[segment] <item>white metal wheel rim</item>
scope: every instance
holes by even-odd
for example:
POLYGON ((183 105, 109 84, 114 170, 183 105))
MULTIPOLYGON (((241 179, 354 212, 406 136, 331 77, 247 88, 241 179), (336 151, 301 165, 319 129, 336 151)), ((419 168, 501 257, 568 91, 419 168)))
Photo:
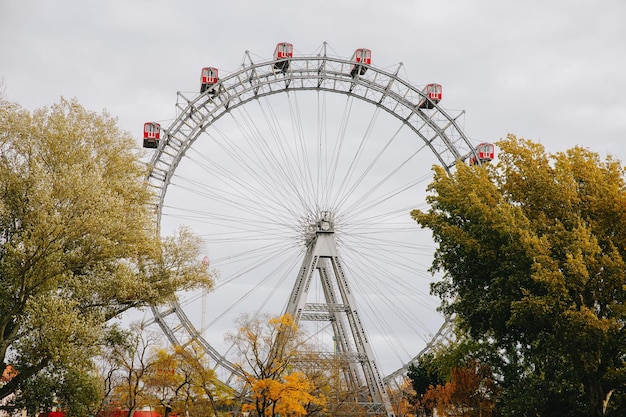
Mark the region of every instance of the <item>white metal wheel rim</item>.
MULTIPOLYGON (((148 182, 156 191, 155 214, 157 223, 160 227, 167 191, 181 161, 197 139, 223 117, 233 113, 238 108, 274 95, 307 91, 316 91, 325 94, 341 94, 364 102, 401 121, 435 157, 436 162, 448 169, 452 168, 458 159, 465 158, 473 152, 473 146, 458 126, 456 120, 458 115, 452 116, 436 104, 432 110, 424 111, 417 109, 416 104, 425 97, 420 89, 403 80, 397 75, 369 65, 368 70, 363 76, 353 79, 348 74, 351 63, 347 59, 329 57, 324 54, 314 56, 293 58, 289 72, 281 73, 274 66, 275 61, 265 61, 260 63, 244 62, 241 69, 221 79, 218 86, 219 94, 213 98, 208 92, 187 100, 182 93, 178 105, 179 115, 163 133, 161 143, 151 161, 148 182)), ((221 353, 205 340, 185 312, 183 306, 175 302, 168 306, 154 306, 153 313, 156 321, 160 324, 172 343, 183 344, 193 340, 201 344, 217 363, 222 381, 231 381, 236 372, 233 366, 221 353)), ((395 371, 387 373, 387 379, 395 378, 406 370, 405 365, 416 358, 447 330, 443 324, 416 355, 395 371)), ((428 174, 430 166, 421 166, 420 174, 428 174)))

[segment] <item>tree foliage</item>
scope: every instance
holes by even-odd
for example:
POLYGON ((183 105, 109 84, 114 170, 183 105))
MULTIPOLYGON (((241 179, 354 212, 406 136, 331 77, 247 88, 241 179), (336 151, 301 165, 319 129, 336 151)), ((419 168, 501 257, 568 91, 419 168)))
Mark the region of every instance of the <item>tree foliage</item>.
POLYGON ((127 340, 122 344, 114 345, 110 358, 119 375, 118 384, 114 386, 112 391, 113 395, 112 402, 128 412, 128 417, 132 416, 135 410, 150 404, 152 397, 147 382, 152 376, 153 380, 162 368, 157 353, 160 339, 156 334, 146 331, 143 324, 135 325, 127 340))
POLYGON ((407 376, 411 382, 413 393, 408 396, 415 410, 417 415, 428 416, 433 415, 433 406, 427 400, 426 394, 433 388, 444 384, 442 373, 432 353, 421 355, 419 362, 410 364, 407 372, 407 376))
POLYGON ((170 350, 160 350, 156 352, 157 356, 156 366, 147 379, 146 384, 155 401, 151 404, 156 409, 162 410, 165 416, 169 410, 173 415, 191 415, 201 417, 218 416, 218 411, 227 409, 232 403, 233 392, 225 387, 218 379, 205 350, 194 343, 184 347, 180 346, 174 347, 170 350))
POLYGON ((239 321, 240 326, 238 332, 229 334, 226 338, 233 342, 241 361, 238 366, 244 378, 245 390, 251 392, 252 402, 243 405, 242 411, 251 412, 258 417, 273 417, 279 415, 305 415, 311 407, 317 411, 326 401, 308 375, 298 368, 299 361, 305 356, 308 348, 304 340, 304 336, 295 323, 290 315, 286 315, 276 318, 242 316, 239 321))
POLYGON ((413 395, 409 397, 412 401, 416 414, 420 416, 478 416, 485 417, 498 415, 497 404, 500 394, 500 387, 493 370, 491 363, 498 363, 498 358, 493 358, 488 346, 482 346, 474 341, 467 339, 459 339, 437 346, 435 350, 421 356, 418 362, 413 364, 409 367, 407 375, 411 381, 414 391, 413 395))
POLYGON ((475 417, 490 417, 495 415, 499 388, 495 380, 490 366, 475 360, 471 360, 461 366, 451 368, 449 377, 445 383, 430 385, 420 400, 424 410, 428 410, 427 415, 433 415, 436 409, 436 415, 448 417, 454 416, 475 417))
POLYGON ((456 315, 461 331, 474 340, 489 346, 498 359, 492 361, 503 388, 500 407, 508 415, 551 415, 619 416, 626 413, 623 407, 626 384, 626 335, 624 326, 626 315, 626 273, 624 266, 626 251, 626 194, 623 166, 611 157, 601 160, 597 154, 580 147, 549 155, 541 145, 511 135, 498 143, 500 150, 498 164, 485 167, 458 165, 456 171, 449 175, 437 166, 429 200, 431 207, 427 212, 416 210, 411 213, 420 226, 431 228, 437 247, 432 270, 445 270, 445 276, 432 290, 442 298, 445 312, 456 315))
POLYGON ((226 390, 218 380, 204 349, 194 343, 183 346, 162 347, 161 335, 147 330, 144 323, 134 323, 131 328, 120 333, 123 339, 116 338, 111 341, 99 357, 99 380, 103 383, 100 407, 93 415, 117 415, 121 409, 130 416, 138 408, 149 407, 165 417, 169 415, 191 415, 201 417, 217 416, 218 409, 224 409, 232 403, 233 390, 226 390))
POLYGON ((71 369, 85 371, 100 342, 108 321, 130 308, 162 301, 172 296, 176 290, 211 285, 211 278, 199 260, 200 240, 187 230, 181 229, 176 236, 161 241, 157 236, 148 204, 152 197, 145 183, 145 166, 141 164, 130 135, 120 130, 111 116, 87 111, 74 100, 61 99, 59 103, 30 113, 19 106, 0 99, 0 362, 2 370, 10 363, 18 372, 14 378, 0 386, 0 400, 16 393, 27 399, 35 378, 62 373, 71 369))

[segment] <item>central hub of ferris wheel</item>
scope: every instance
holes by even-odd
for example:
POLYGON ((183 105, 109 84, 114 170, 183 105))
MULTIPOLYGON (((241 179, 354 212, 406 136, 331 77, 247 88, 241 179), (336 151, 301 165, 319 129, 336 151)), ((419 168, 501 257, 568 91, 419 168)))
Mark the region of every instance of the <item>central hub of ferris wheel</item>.
POLYGON ((331 211, 322 211, 320 215, 319 219, 317 223, 317 233, 330 233, 334 232, 334 217, 331 211))
POLYGON ((317 239, 319 234, 334 234, 336 230, 334 213, 328 210, 324 210, 317 213, 317 214, 308 216, 301 221, 301 227, 300 232, 301 240, 308 249, 317 239))

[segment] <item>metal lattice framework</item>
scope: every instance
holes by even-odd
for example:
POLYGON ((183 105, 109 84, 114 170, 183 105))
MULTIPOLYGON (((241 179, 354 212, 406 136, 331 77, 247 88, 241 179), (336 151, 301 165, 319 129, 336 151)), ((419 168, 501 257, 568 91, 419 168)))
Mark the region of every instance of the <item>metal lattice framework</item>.
MULTIPOLYGON (((163 129, 160 144, 151 158, 148 182, 155 192, 154 213, 156 222, 160 225, 165 198, 172 179, 181 161, 197 139, 219 120, 236 109, 267 96, 304 91, 316 91, 349 96, 382 110, 400 121, 435 157, 439 164, 449 170, 459 161, 476 155, 473 145, 458 125, 458 119, 464 112, 451 114, 433 102, 428 110, 420 108, 419 103, 429 99, 422 90, 398 76, 402 63, 392 72, 367 64, 365 73, 351 76, 354 63, 349 59, 327 56, 325 45, 321 52, 313 56, 293 56, 285 66, 284 61, 268 60, 255 63, 247 52, 240 69, 221 78, 214 88, 189 98, 183 93, 178 92, 177 117, 167 128, 163 129)), ((215 362, 219 379, 228 385, 237 375, 236 367, 204 338, 179 303, 175 301, 168 305, 156 306, 152 308, 154 319, 161 327, 171 342, 177 345, 196 343, 201 346, 215 362)), ((403 367, 383 378, 388 385, 405 375, 408 364, 415 360, 436 342, 448 336, 447 319, 428 345, 403 367)), ((328 304, 319 308, 327 313, 330 308, 328 304)), ((316 307, 309 305, 309 316, 316 307)))

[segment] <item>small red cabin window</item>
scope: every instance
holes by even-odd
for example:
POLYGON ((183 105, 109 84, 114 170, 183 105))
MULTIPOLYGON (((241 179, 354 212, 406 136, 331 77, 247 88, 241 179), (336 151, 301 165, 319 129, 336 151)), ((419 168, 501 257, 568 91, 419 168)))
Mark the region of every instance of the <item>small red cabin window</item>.
POLYGON ((216 68, 208 67, 207 67, 202 69, 201 76, 201 83, 204 84, 213 84, 217 83, 219 79, 218 76, 218 71, 216 68))
POLYGON ((425 91, 429 99, 435 102, 437 102, 441 101, 442 97, 442 86, 439 84, 431 83, 426 86, 425 91))
POLYGON ((442 97, 442 85, 434 83, 431 83, 426 85, 422 91, 426 97, 422 97, 418 103, 416 107, 423 109, 433 109, 437 103, 441 101, 442 97))
POLYGON ((293 45, 290 43, 282 42, 277 44, 274 54, 274 59, 289 58, 293 57, 293 45))
POLYGON ((355 51, 355 52, 351 60, 357 63, 370 65, 371 63, 371 50, 369 49, 364 48, 360 48, 355 51))
POLYGON ((160 138, 160 124, 152 122, 148 122, 144 124, 144 139, 148 139, 159 140, 160 138))
POLYGON ((481 161, 491 161, 495 156, 494 145, 490 143, 482 143, 477 146, 477 150, 478 156, 481 161))
POLYGON ((214 85, 218 83, 219 80, 218 75, 218 69, 211 67, 204 67, 201 72, 201 83, 200 92, 203 93, 208 90, 211 90, 211 95, 215 96, 217 94, 214 90, 214 85))
POLYGON ((478 157, 472 156, 469 161, 470 165, 476 165, 480 161, 481 163, 488 162, 494 159, 495 155, 495 146, 490 143, 481 143, 477 145, 475 150, 478 157))
POLYGON ((157 148, 160 140, 160 124, 153 122, 148 122, 144 124, 143 141, 143 147, 148 148, 157 148))

